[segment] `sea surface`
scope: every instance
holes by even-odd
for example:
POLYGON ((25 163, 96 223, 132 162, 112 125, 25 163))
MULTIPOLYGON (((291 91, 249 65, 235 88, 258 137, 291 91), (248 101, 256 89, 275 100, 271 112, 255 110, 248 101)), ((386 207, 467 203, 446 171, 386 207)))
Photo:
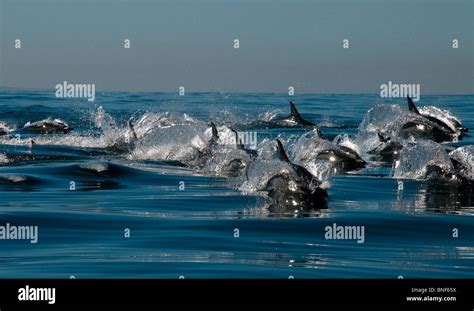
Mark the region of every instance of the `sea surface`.
MULTIPOLYGON (((445 189, 430 188, 423 180, 398 180, 391 177, 391 166, 370 165, 361 171, 333 174, 325 178, 329 199, 327 208, 302 212, 270 209, 260 194, 241 191, 237 182, 219 174, 181 165, 173 159, 182 152, 187 153, 194 136, 209 131, 209 122, 257 133, 257 143, 268 145, 277 138, 287 142, 304 134, 308 129, 262 127, 253 125, 276 114, 289 114, 288 100, 295 102, 303 118, 320 125, 322 134, 330 141, 340 134, 355 135, 367 111, 383 100, 376 94, 336 95, 306 94, 289 97, 283 94, 188 93, 184 96, 167 93, 97 93, 94 103, 83 99, 57 99, 53 92, 2 90, 0 94, 0 120, 13 134, 27 122, 59 118, 74 129, 68 134, 20 134, 9 139, 0 139, 0 224, 39 226, 38 243, 25 240, 0 240, 0 278, 348 278, 474 278, 474 200, 445 189), (325 227, 334 225, 364 226, 364 244, 353 240, 331 240, 325 238, 325 227), (110 147, 113 142, 125 137, 129 118, 134 123, 141 139, 137 144, 121 152, 110 147)), ((470 131, 462 140, 448 145, 459 146, 474 144, 474 95, 462 96, 423 96, 417 105, 432 105, 451 111, 470 131)), ((403 99, 386 101, 406 106, 403 99)))

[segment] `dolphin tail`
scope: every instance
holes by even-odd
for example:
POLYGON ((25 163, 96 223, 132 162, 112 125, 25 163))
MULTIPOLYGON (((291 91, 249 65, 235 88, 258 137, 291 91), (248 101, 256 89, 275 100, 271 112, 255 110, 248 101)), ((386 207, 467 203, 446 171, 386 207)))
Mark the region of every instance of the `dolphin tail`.
POLYGON ((295 105, 292 101, 290 101, 291 115, 293 117, 297 119, 302 119, 302 118, 298 111, 297 110, 296 106, 295 105))
POLYGON ((288 157, 280 140, 277 139, 278 150, 280 159, 282 161, 290 163, 290 161, 288 157))
POLYGON ((416 107, 412 100, 408 95, 407 98, 409 111, 413 112, 419 115, 420 115, 420 113, 416 107))

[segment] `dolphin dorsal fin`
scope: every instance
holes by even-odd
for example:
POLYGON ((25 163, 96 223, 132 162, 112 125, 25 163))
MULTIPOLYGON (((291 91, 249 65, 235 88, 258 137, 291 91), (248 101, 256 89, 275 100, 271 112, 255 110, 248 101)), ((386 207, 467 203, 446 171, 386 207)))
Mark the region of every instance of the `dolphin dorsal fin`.
POLYGON ((217 143, 218 139, 219 139, 218 132, 216 126, 213 122, 210 123, 212 130, 212 137, 211 139, 212 141, 217 143))
POLYGON ((234 132, 235 136, 236 145, 237 149, 243 149, 244 147, 244 146, 241 139, 240 138, 238 134, 238 132, 233 129, 230 130, 233 132, 234 132))
POLYGON ((412 100, 409 96, 407 96, 408 106, 409 111, 416 113, 416 114, 420 115, 420 113, 416 107, 412 100))
POLYGON ((297 110, 296 106, 295 105, 292 101, 290 101, 291 115, 293 117, 297 119, 302 119, 302 118, 297 110))
POLYGON ((455 159, 450 157, 450 159, 454 167, 454 168, 458 169, 458 168, 462 167, 461 161, 460 163, 459 161, 455 159))
POLYGON ((277 139, 277 141, 279 156, 280 160, 286 162, 290 163, 290 161, 288 157, 280 140, 277 139))
POLYGON ((380 142, 388 142, 390 139, 390 137, 386 138, 379 132, 377 132, 377 135, 380 142))
POLYGON ((137 137, 135 130, 131 121, 131 120, 132 119, 128 120, 128 126, 130 131, 131 131, 133 138, 134 139, 135 139, 136 141, 137 137))

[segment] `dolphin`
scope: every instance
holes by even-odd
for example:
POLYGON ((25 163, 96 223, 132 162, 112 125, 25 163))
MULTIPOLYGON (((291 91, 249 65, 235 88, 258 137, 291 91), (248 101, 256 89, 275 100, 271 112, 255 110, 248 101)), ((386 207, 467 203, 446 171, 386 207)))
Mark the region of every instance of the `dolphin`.
POLYGON ((467 146, 460 147, 450 151, 442 147, 440 147, 436 154, 438 157, 445 158, 447 161, 437 161, 431 160, 427 161, 423 169, 422 179, 454 185, 459 186, 470 186, 471 190, 474 190, 474 145, 465 145, 467 146))
POLYGON ((237 132, 233 129, 231 129, 235 136, 236 150, 240 150, 244 153, 242 157, 236 157, 230 161, 226 164, 226 168, 227 174, 231 177, 238 177, 245 168, 246 168, 249 161, 254 159, 258 156, 258 152, 256 150, 245 148, 245 147, 237 132))
POLYGON ((349 171, 361 169, 365 167, 366 163, 357 152, 346 146, 340 145, 321 138, 317 137, 309 138, 309 140, 298 141, 296 149, 296 158, 300 161, 306 161, 319 160, 329 162, 333 168, 343 171, 349 171))
POLYGON ((393 160, 398 158, 401 150, 403 148, 402 144, 398 142, 393 140, 390 136, 385 136, 378 132, 377 131, 377 136, 380 143, 374 148, 368 151, 367 153, 373 155, 372 160, 384 162, 393 162, 393 160))
POLYGON ((447 169, 435 164, 430 164, 425 167, 424 178, 424 179, 433 181, 452 182, 457 181, 457 177, 456 173, 448 169, 447 169))
POLYGON ((451 141, 458 135, 452 128, 442 121, 432 116, 426 115, 421 114, 414 104, 411 98, 407 96, 408 107, 409 111, 419 116, 419 118, 406 122, 402 127, 402 134, 406 137, 411 135, 417 137, 426 138, 431 139, 439 143, 442 142, 451 141))
POLYGON ((211 130, 212 135, 206 146, 201 152, 201 156, 207 156, 211 154, 213 148, 215 148, 218 144, 219 137, 218 135, 218 131, 216 125, 212 122, 210 122, 211 130))
POLYGON ((334 166, 344 171, 350 171, 360 169, 365 167, 366 163, 355 151, 345 146, 338 145, 333 148, 328 148, 321 151, 317 154, 316 158, 320 160, 328 161, 334 164, 334 166))
MULTIPOLYGON (((441 127, 445 129, 453 134, 456 134, 456 131, 446 123, 446 122, 426 113, 423 113, 419 111, 412 100, 408 95, 407 97, 408 105, 409 111, 410 111, 416 114, 424 117, 433 122, 437 124, 441 127)), ((448 120, 453 123, 452 124, 456 130, 457 130, 461 133, 467 132, 468 130, 469 129, 463 127, 459 120, 453 117, 452 117, 448 120)))
POLYGON ((280 140, 277 140, 279 159, 288 164, 293 171, 293 174, 284 172, 272 177, 267 183, 264 189, 268 194, 271 199, 273 204, 282 207, 295 208, 325 208, 327 203, 328 195, 325 189, 320 187, 321 182, 305 168, 290 161, 286 153, 280 140))
POLYGON ((195 166, 203 167, 207 160, 211 157, 214 150, 217 147, 219 138, 218 131, 216 125, 212 122, 210 122, 212 136, 211 137, 204 148, 202 150, 198 150, 198 152, 196 156, 193 161, 195 166))
POLYGON ((127 122, 127 132, 125 133, 125 137, 121 137, 115 141, 113 145, 107 147, 107 149, 116 152, 129 152, 134 149, 135 146, 138 141, 138 138, 133 125, 130 118, 127 122))
POLYGON ((60 133, 65 134, 69 133, 72 130, 67 123, 59 119, 55 119, 53 120, 48 118, 44 120, 33 122, 27 122, 24 127, 17 131, 16 132, 36 134, 56 134, 60 133))
POLYGON ((455 205, 468 206, 472 206, 474 199, 474 180, 472 176, 472 166, 465 162, 460 161, 450 156, 454 169, 449 169, 436 165, 429 165, 426 167, 425 176, 426 181, 424 184, 426 192, 427 205, 434 200, 434 207, 439 208, 443 204, 455 205), (468 172, 471 172, 470 177, 468 172))
POLYGON ((456 206, 471 206, 474 202, 474 145, 469 145, 455 149, 448 154, 451 165, 443 165, 439 163, 429 163, 424 169, 424 174, 423 178, 425 181, 422 186, 423 191, 420 198, 426 207, 437 208, 456 206))
POLYGON ((458 178, 462 183, 473 185, 470 187, 474 187, 474 145, 468 145, 461 147, 457 148, 448 154, 458 178))
POLYGON ((245 146, 239 136, 237 132, 233 129, 230 130, 235 134, 236 147, 237 149, 242 150, 250 156, 253 157, 257 157, 258 155, 257 151, 252 149, 245 148, 245 146))
POLYGON ((316 129, 320 137, 323 137, 318 126, 312 122, 305 120, 299 113, 294 103, 290 101, 290 108, 291 112, 289 116, 280 117, 278 116, 269 120, 259 120, 251 122, 245 125, 238 125, 242 129, 248 128, 249 129, 261 129, 284 128, 307 128, 311 127, 316 129))
POLYGON ((286 117, 278 118, 271 120, 271 123, 281 127, 313 127, 317 125, 313 123, 302 118, 297 109, 294 103, 290 101, 290 107, 291 111, 290 115, 286 117))

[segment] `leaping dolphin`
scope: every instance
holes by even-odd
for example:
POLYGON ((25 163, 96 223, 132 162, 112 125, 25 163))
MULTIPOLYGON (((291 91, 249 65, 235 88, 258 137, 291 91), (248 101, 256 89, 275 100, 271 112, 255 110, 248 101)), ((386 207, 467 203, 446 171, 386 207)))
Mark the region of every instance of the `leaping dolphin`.
POLYGON ((133 125, 130 118, 127 122, 127 133, 125 133, 125 137, 121 137, 116 140, 111 146, 106 149, 108 149, 115 152, 129 152, 134 149, 135 146, 138 140, 138 138, 133 125))
MULTIPOLYGON (((408 95, 407 98, 409 111, 413 112, 428 119, 429 120, 435 123, 449 131, 455 134, 455 132, 452 127, 448 125, 443 121, 435 117, 425 113, 421 113, 417 108, 412 100, 408 95)), ((449 118, 450 123, 451 122, 455 129, 461 133, 467 132, 468 130, 469 129, 463 127, 459 120, 454 117, 449 118)))
POLYGON ((237 156, 226 164, 226 170, 227 174, 231 177, 238 177, 247 166, 247 162, 248 162, 254 159, 258 156, 258 152, 255 150, 246 148, 239 136, 237 132, 233 129, 231 129, 235 136, 236 149, 240 150, 244 152, 243 156, 237 156))
POLYGON ((291 112, 289 116, 282 118, 278 118, 274 120, 271 122, 279 126, 286 127, 309 127, 316 126, 315 124, 302 118, 297 109, 294 103, 290 101, 290 108, 291 112))
POLYGON ((236 147, 237 149, 242 150, 250 156, 255 157, 257 157, 258 154, 256 150, 245 148, 245 146, 239 136, 237 132, 233 129, 230 130, 235 134, 236 147))
POLYGON ((193 161, 196 166, 202 167, 212 155, 213 150, 218 144, 219 137, 216 125, 212 122, 210 122, 212 136, 211 137, 204 148, 202 150, 198 150, 198 152, 196 156, 193 161))
POLYGON ((399 157, 400 151, 403 147, 402 144, 392 139, 392 137, 383 135, 379 132, 377 132, 377 136, 380 144, 366 153, 373 155, 372 160, 390 163, 399 157))
POLYGON ((361 169, 365 167, 366 163, 355 151, 345 146, 338 145, 333 148, 324 149, 315 157, 320 160, 328 161, 334 164, 334 166, 344 171, 349 171, 361 169))
POLYGON ((326 190, 320 187, 321 182, 305 168, 290 161, 286 153, 280 140, 277 140, 278 151, 280 160, 289 164, 293 171, 293 174, 281 173, 271 178, 267 183, 265 189, 275 205, 283 207, 294 208, 325 208, 328 197, 326 190))
POLYGON ((470 189, 474 191, 474 145, 469 145, 457 148, 449 153, 449 156, 455 170, 457 176, 460 181, 464 184, 472 185, 470 189))
POLYGON ((320 138, 318 133, 318 137, 312 137, 313 133, 308 133, 307 136, 303 136, 303 141, 298 140, 295 151, 295 158, 301 162, 307 162, 315 160, 328 162, 335 171, 340 171, 344 172, 361 169, 365 167, 366 163, 356 151, 346 146, 320 138))
POLYGON ((55 119, 53 120, 48 118, 44 120, 33 122, 27 122, 24 127, 16 132, 38 134, 56 134, 60 133, 67 134, 72 130, 67 123, 59 119, 55 119))
POLYGON ((433 116, 420 113, 410 97, 407 96, 408 107, 409 111, 419 116, 418 119, 409 121, 402 126, 402 133, 407 136, 412 135, 416 137, 420 137, 432 139, 437 142, 441 142, 452 141, 456 136, 461 137, 463 132, 467 131, 467 129, 463 128, 461 124, 455 120, 453 125, 457 127, 459 134, 453 128, 449 126, 443 121, 433 116))

